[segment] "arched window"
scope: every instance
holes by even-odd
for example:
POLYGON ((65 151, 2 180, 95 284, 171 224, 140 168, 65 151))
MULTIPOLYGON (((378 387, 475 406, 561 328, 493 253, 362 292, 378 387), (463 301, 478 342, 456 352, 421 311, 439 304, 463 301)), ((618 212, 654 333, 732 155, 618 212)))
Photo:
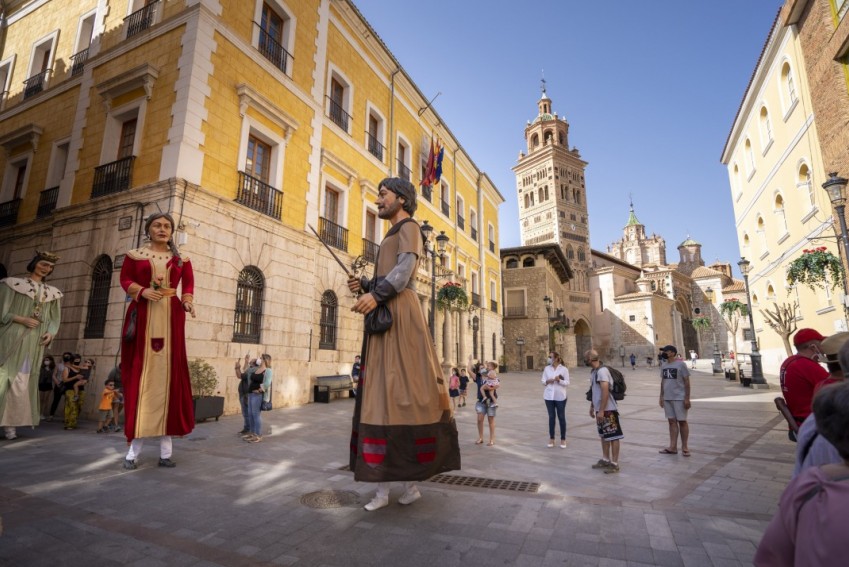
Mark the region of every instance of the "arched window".
POLYGON ((783 198, 781 194, 777 194, 775 198, 774 207, 774 212, 782 235, 788 232, 786 220, 786 216, 784 202, 783 198))
POLYGON ((765 106, 761 108, 760 115, 760 129, 762 146, 763 145, 765 149, 773 140, 772 128, 768 112, 765 106))
POLYGON ((524 204, 525 208, 529 208, 530 207, 530 203, 529 194, 525 194, 524 199, 524 204))
POLYGON ((335 294, 332 290, 328 290, 323 293, 321 300, 320 331, 319 349, 336 350, 337 326, 337 314, 338 302, 335 294))
POLYGON ((578 260, 582 262, 586 261, 585 250, 581 247, 579 247, 577 252, 577 256, 578 260))
POLYGON ((767 300, 774 301, 775 301, 776 297, 775 291, 773 286, 770 282, 767 287, 767 300))
POLYGON ((531 149, 535 149, 539 144, 539 138, 537 134, 534 134, 531 139, 531 149))
POLYGON ((754 173, 755 169, 754 155, 751 142, 749 139, 746 139, 744 146, 744 150, 747 170, 747 175, 750 176, 754 173))
POLYGON ((543 202, 544 200, 544 193, 543 188, 540 188, 538 191, 538 200, 539 202, 543 202))
POLYGON ((567 245, 566 253, 567 259, 572 260, 574 259, 575 255, 574 250, 571 245, 567 245))
POLYGON ((528 257, 523 260, 522 264, 523 268, 534 267, 535 265, 534 259, 530 257, 528 257))
POLYGON ((264 286, 264 276, 258 268, 249 265, 240 272, 237 284, 236 299, 234 323, 233 342, 244 343, 260 343, 261 331, 264 286))
POLYGON ((92 284, 89 295, 86 325, 84 331, 84 338, 103 338, 107 314, 109 294, 112 274, 112 261, 108 255, 102 255, 96 260, 92 273, 92 284))
POLYGON ((797 187, 806 193, 807 199, 806 199, 810 205, 810 209, 815 208, 815 195, 812 182, 811 173, 808 165, 803 163, 799 169, 797 180, 797 187))
POLYGON ((786 104, 786 108, 785 112, 790 110, 790 109, 797 99, 794 76, 791 68, 789 62, 785 62, 782 67, 781 78, 786 104))
POLYGON ((514 258, 512 258, 507 260, 506 265, 506 269, 514 269, 518 268, 518 260, 514 258))
POLYGON ((546 202, 549 198, 549 196, 548 185, 544 186, 544 195, 546 202))

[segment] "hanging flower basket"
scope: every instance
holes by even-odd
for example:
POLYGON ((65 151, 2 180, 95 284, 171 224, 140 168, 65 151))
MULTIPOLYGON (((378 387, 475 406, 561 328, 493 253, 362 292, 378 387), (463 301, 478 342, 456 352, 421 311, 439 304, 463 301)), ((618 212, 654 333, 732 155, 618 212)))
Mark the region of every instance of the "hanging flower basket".
POLYGON ((564 334, 568 331, 569 327, 568 323, 562 322, 556 322, 552 327, 552 331, 559 334, 564 334))
POLYGON ((748 306, 737 299, 726 299, 720 306, 720 312, 726 319, 731 320, 735 315, 735 314, 743 317, 748 316, 748 306))
POLYGON ((444 310, 453 310, 457 311, 466 309, 469 303, 468 296, 462 284, 458 283, 448 282, 441 287, 437 294, 437 299, 438 307, 444 310))
POLYGON ((815 249, 804 249, 802 255, 790 263, 787 278, 789 284, 794 285, 802 283, 814 290, 819 287, 824 289, 828 286, 834 289, 842 285, 844 276, 842 264, 839 258, 824 247, 819 247, 815 249))
POLYGON ((692 325, 697 331, 706 329, 711 328, 712 324, 710 318, 703 316, 699 316, 692 319, 692 325))

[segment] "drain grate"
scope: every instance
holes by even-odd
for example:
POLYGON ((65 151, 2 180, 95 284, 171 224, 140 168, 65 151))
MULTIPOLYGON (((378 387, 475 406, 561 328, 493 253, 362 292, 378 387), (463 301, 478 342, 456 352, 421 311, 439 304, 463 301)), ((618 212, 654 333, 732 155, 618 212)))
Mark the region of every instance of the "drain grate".
POLYGON ((325 509, 340 508, 354 506, 358 506, 360 502, 358 493, 351 491, 327 490, 323 490, 315 492, 308 493, 300 497, 299 501, 301 504, 314 509, 325 509))
POLYGON ((438 474, 428 480, 428 481, 442 484, 480 488, 521 492, 530 492, 535 493, 539 491, 540 484, 536 482, 519 481, 499 479, 492 479, 480 477, 454 475, 438 474))

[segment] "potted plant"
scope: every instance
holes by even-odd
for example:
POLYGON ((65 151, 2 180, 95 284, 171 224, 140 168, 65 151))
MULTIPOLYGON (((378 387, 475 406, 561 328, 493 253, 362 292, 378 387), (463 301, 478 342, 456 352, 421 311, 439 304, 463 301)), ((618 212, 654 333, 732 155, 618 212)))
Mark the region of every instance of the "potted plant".
POLYGON ((465 310, 468 306, 469 302, 466 291, 461 283, 447 282, 440 289, 437 294, 437 303, 439 308, 450 311, 452 310, 457 311, 465 310))
POLYGON ((841 285, 844 277, 842 264, 839 258, 832 253, 828 251, 826 247, 819 247, 814 249, 805 249, 800 257, 791 262, 787 274, 787 280, 790 285, 801 283, 805 284, 815 291, 817 287, 825 289, 828 285, 832 290, 841 285))
POLYGON ((223 414, 224 404, 224 397, 219 395, 213 395, 218 384, 218 378, 215 369, 203 359, 196 359, 188 362, 193 398, 195 421, 200 422, 210 418, 217 420, 223 414))

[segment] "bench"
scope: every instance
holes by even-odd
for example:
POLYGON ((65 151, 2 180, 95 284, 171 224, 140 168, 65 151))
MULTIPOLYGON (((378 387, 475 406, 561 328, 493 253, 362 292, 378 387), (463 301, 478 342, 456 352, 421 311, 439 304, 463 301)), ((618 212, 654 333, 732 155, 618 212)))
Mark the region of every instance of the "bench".
POLYGON ((314 403, 329 403, 330 399, 330 394, 336 392, 349 392, 349 398, 355 384, 350 375, 335 375, 331 376, 317 376, 314 388, 314 403))

